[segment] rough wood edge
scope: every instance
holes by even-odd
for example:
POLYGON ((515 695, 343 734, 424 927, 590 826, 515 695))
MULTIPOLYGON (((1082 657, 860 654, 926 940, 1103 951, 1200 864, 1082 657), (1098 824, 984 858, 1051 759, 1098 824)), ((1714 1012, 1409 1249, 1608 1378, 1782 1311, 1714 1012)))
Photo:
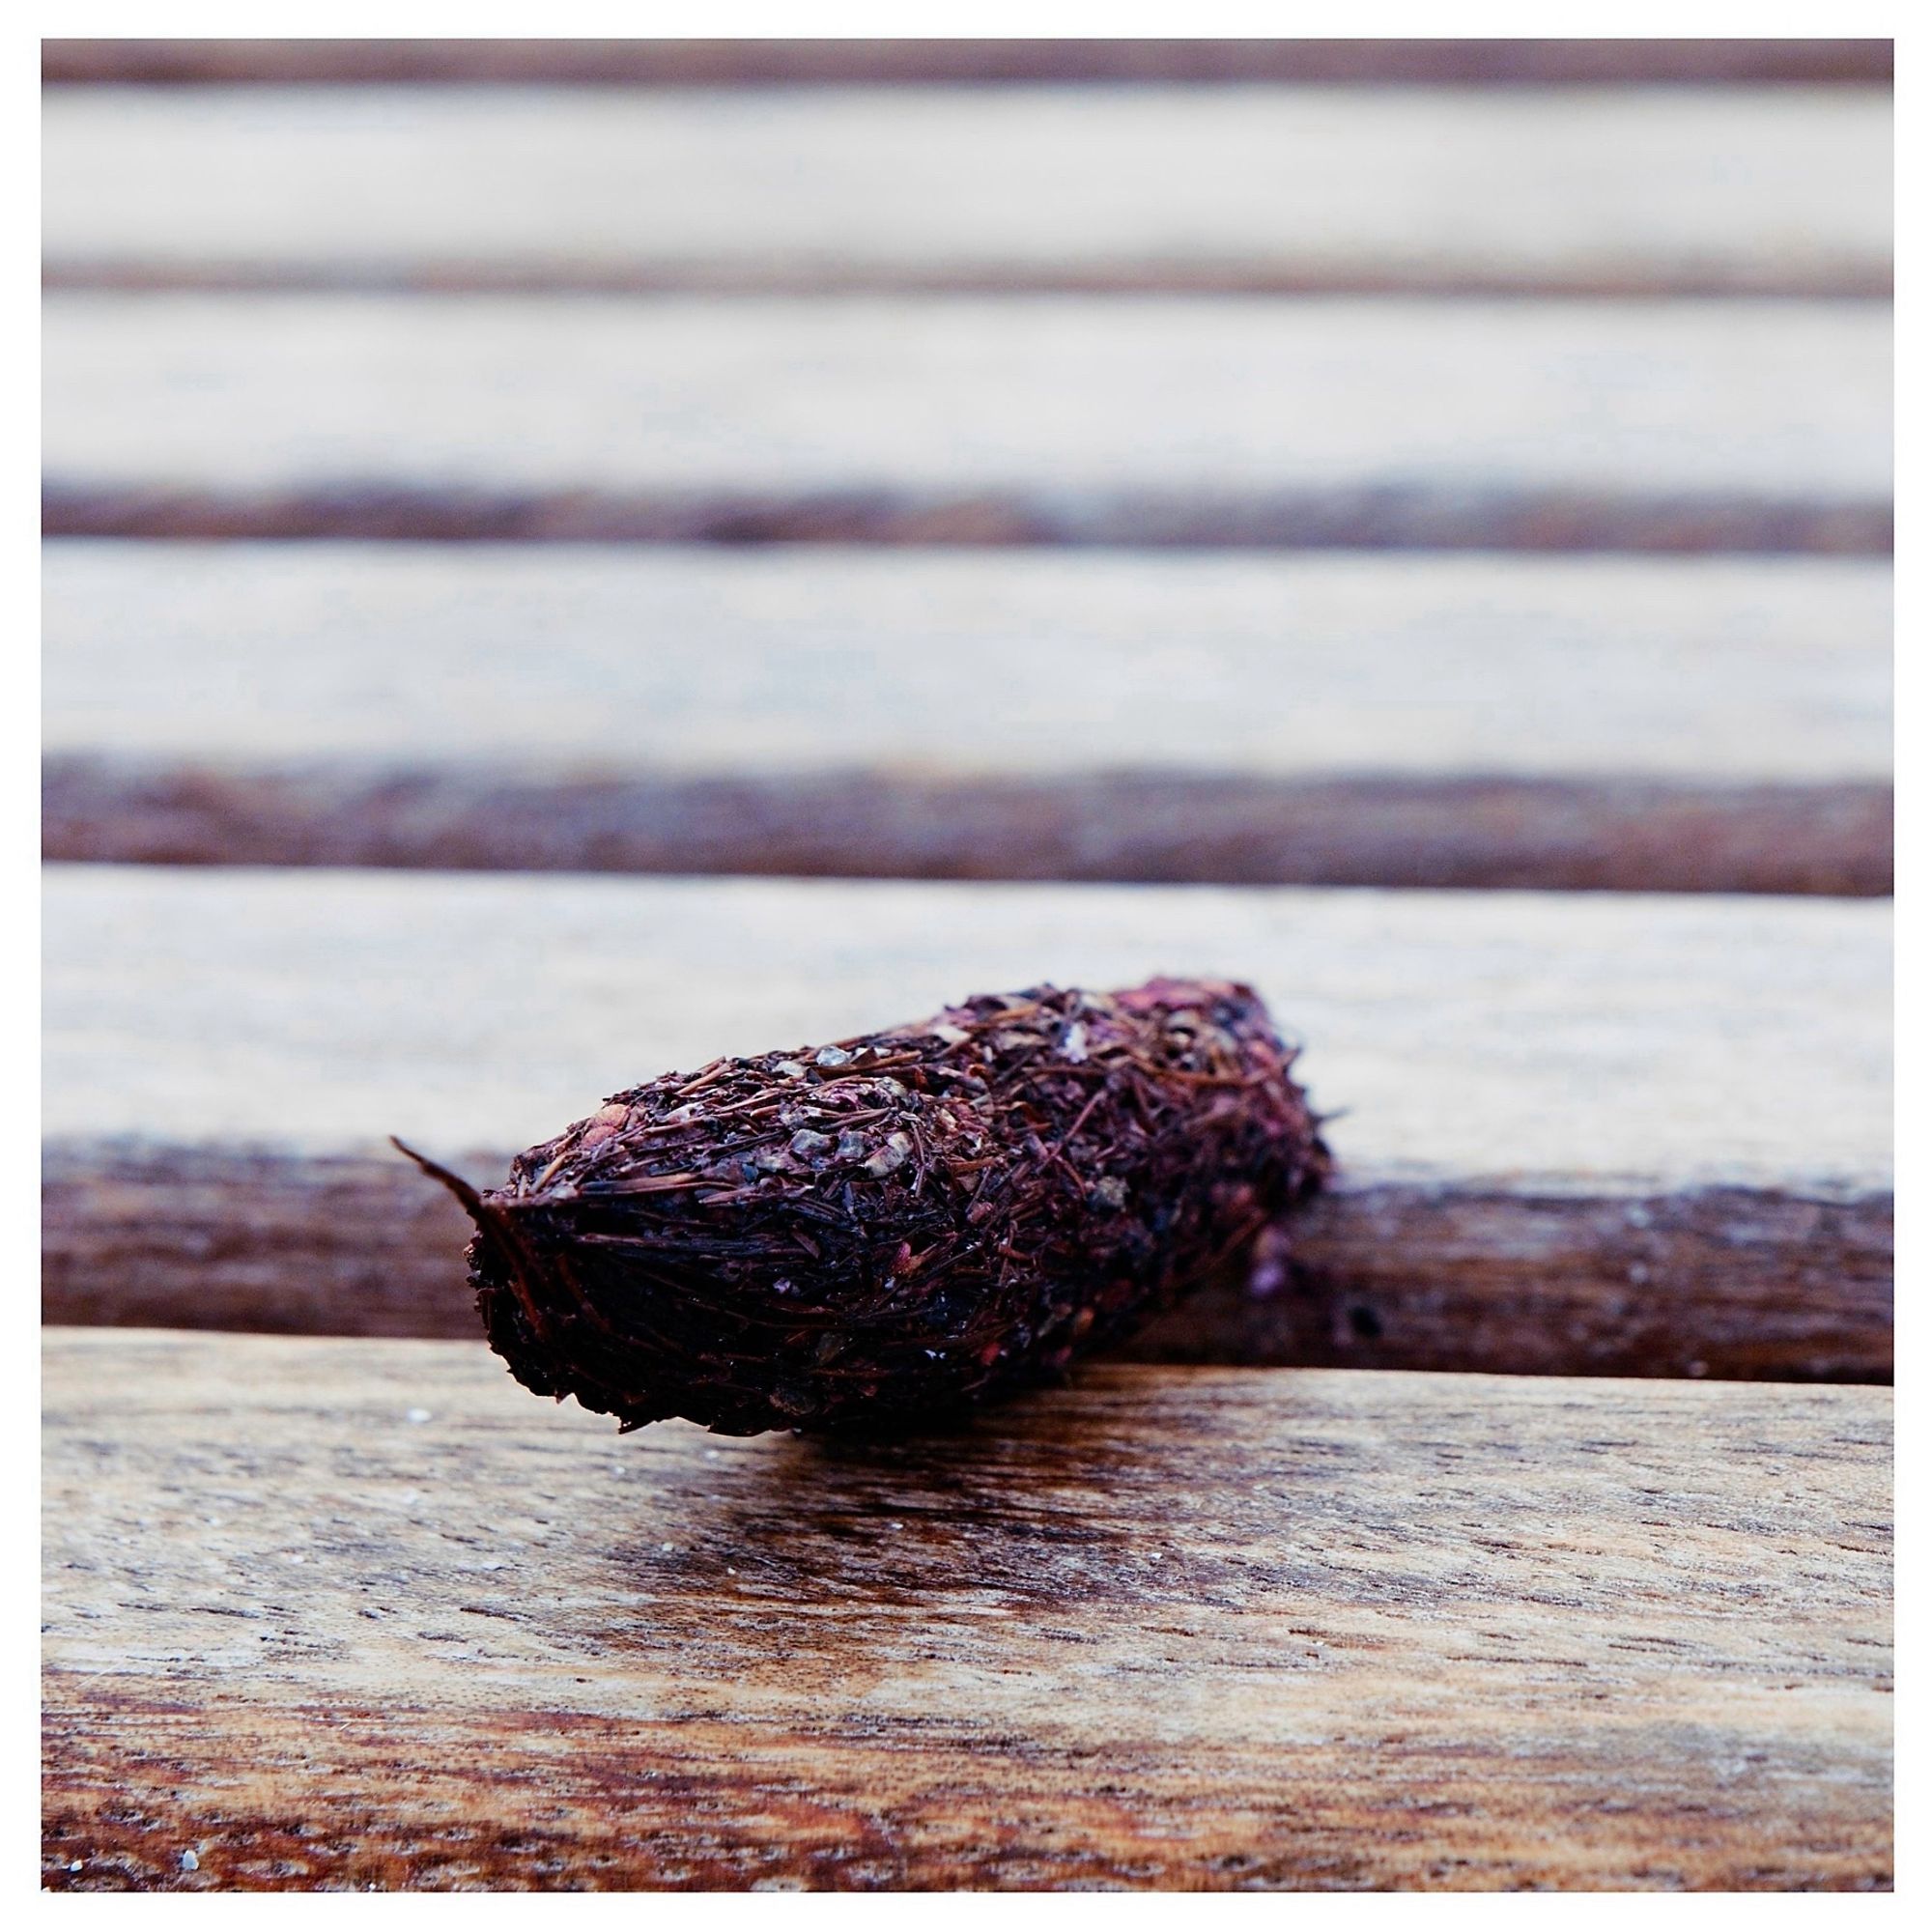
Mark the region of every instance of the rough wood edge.
POLYGON ((650 774, 604 777, 430 765, 387 769, 316 759, 297 767, 243 769, 102 753, 56 753, 43 764, 43 856, 51 861, 927 878, 1396 886, 1886 895, 1892 890, 1891 787, 1884 782, 1700 783, 1662 780, 1378 775, 1327 779, 1134 771, 980 777, 863 770, 772 776, 650 774))
POLYGON ((1326 548, 1890 555, 1892 504, 1873 497, 1822 501, 1728 494, 1672 496, 1407 487, 1251 492, 1221 497, 1133 491, 1031 492, 1021 485, 994 494, 810 491, 755 493, 443 491, 378 481, 327 483, 286 492, 249 492, 167 484, 99 484, 54 475, 43 495, 43 534, 56 537, 751 543, 797 542, 988 546, 1043 545, 1287 550, 1326 548))
POLYGON ((530 83, 676 86, 782 84, 1073 82, 1171 83, 1306 82, 1512 85, 1617 84, 1890 84, 1893 43, 1880 39, 1627 39, 790 40, 50 39, 42 43, 42 77, 46 84, 530 83))
MULTIPOLYGON (((1294 1228, 1287 1283, 1258 1300, 1241 1278, 1219 1279, 1131 1346, 1128 1358, 1161 1362, 1326 1365, 1506 1373, 1886 1381, 1891 1371, 1891 1194, 1878 1191, 1834 1198, 1742 1186, 1575 1196, 1348 1177, 1294 1228)), ((109 1140, 49 1143, 43 1164, 43 1319, 58 1323, 455 1339, 480 1334, 460 1261, 469 1232, 457 1207, 400 1159, 215 1146, 179 1147, 109 1140)), ((508 1156, 475 1156, 471 1173, 499 1171, 508 1156)))

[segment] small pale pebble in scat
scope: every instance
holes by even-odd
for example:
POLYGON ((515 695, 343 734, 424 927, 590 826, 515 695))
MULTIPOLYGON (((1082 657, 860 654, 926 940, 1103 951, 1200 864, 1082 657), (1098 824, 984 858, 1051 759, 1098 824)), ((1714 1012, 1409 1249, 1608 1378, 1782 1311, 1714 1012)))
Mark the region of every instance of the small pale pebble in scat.
POLYGON ((902 1133, 893 1133, 885 1145, 877 1150, 863 1163, 865 1172, 875 1178, 884 1178, 897 1171, 909 1157, 912 1144, 908 1136, 902 1133))
POLYGON ((815 1056, 815 1064, 821 1067, 834 1069, 845 1066, 851 1063, 853 1056, 849 1051, 834 1046, 825 1046, 815 1056))
POLYGON ((306 1559, 305 1554, 298 1552, 290 1552, 287 1557, 290 1562, 296 1564, 305 1563, 306 1559))
POLYGON ((193 1849, 185 1849, 180 1855, 180 1863, 183 1870, 192 1872, 199 1869, 199 1857, 193 1849))
POLYGON ((1067 1028, 1062 1046, 1062 1056, 1071 1064, 1084 1064, 1088 1057, 1085 1029, 1083 1024, 1076 1022, 1067 1028))
POLYGON ((83 1867, 83 1860, 76 1859, 68 1865, 68 1869, 71 1872, 79 1872, 83 1867))
POLYGON ((715 1448, 704 1448, 703 1453, 704 1459, 719 1459, 721 1451, 715 1448))
POLYGON ((418 1425, 427 1423, 433 1418, 430 1410, 420 1407, 412 1407, 407 1412, 407 1419, 410 1423, 418 1425))
POLYGON ((676 1546, 672 1543, 668 1541, 661 1543, 660 1547, 661 1552, 674 1552, 676 1546))

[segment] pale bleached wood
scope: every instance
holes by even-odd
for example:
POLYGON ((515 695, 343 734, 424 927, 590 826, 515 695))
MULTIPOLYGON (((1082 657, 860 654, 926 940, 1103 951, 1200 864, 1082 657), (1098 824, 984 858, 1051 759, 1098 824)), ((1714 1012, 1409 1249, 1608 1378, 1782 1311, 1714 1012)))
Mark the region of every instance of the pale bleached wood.
POLYGON ((1866 559, 1518 558, 625 550, 574 546, 62 544, 50 545, 43 571, 43 852, 52 859, 901 875, 1887 893, 1890 888, 1889 566, 1866 559))
POLYGON ((531 1400, 477 1347, 55 1333, 46 1353, 43 1870, 59 1888, 1884 1888, 1890 1884, 1890 1400, 1883 1391, 1400 1376, 1101 1369, 952 1433, 896 1442, 714 1441, 678 1423, 620 1440, 606 1424, 531 1400))
POLYGON ((46 526, 54 533, 830 538, 915 541, 1883 551, 1889 545, 1889 322, 1873 303, 1532 303, 1148 298, 720 300, 65 294, 48 298, 45 347, 46 526))
POLYGON ((43 113, 43 258, 54 284, 669 288, 1057 288, 1883 295, 1890 281, 1890 101, 1876 90, 1512 92, 1243 88, 1215 90, 916 90, 668 95, 609 91, 58 92, 43 113))
POLYGON ((48 40, 42 43, 43 74, 48 82, 366 84, 372 81, 681 86, 885 83, 1342 81, 1350 83, 1605 84, 1889 84, 1893 70, 1889 39, 850 39, 829 40, 391 39, 223 40, 48 40))
POLYGON ((776 883, 53 867, 46 888, 47 1312, 54 1318, 439 1333, 467 1331, 459 1216, 383 1144, 395 1131, 484 1176, 626 1084, 719 1054, 827 1039, 914 1016, 973 991, 1038 983, 1129 984, 1162 969, 1251 979, 1307 1048, 1301 1066, 1343 1166, 1340 1185, 1300 1235, 1304 1275, 1266 1302, 1228 1281, 1144 1345, 1157 1353, 1595 1371, 1877 1377, 1890 1373, 1889 908, 1868 901, 776 883))
POLYGON ((739 776, 897 765, 1000 776, 1159 768, 1290 777, 1381 775, 1839 781, 1889 780, 1891 567, 1872 559, 1068 554, 837 551, 310 545, 204 546, 73 542, 49 545, 43 561, 43 744, 49 753, 137 755, 242 767, 337 758, 408 766, 488 759, 611 776, 640 770, 739 776))

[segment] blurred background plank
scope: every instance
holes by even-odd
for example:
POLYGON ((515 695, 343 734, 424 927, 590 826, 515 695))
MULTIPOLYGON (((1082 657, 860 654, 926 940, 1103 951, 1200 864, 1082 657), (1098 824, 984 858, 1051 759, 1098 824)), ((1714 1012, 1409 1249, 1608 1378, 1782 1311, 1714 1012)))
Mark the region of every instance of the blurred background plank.
POLYGON ((228 83, 571 83, 684 86, 1018 81, 1448 83, 1466 84, 1889 84, 1893 43, 1886 39, 1239 39, 835 40, 253 39, 122 39, 43 41, 43 75, 47 82, 228 83))
POLYGON ((49 297, 45 357, 46 526, 54 534, 833 539, 950 542, 1884 551, 1890 545, 1889 319, 1881 303, 1571 303, 1169 298, 656 299, 69 294, 49 297))
POLYGON ((676 1423, 619 1441, 608 1423, 532 1401, 479 1348, 61 1332, 46 1343, 45 1881, 59 1888, 149 1888, 955 1887, 1884 1888, 1890 1880, 1890 1396, 1880 1390, 1092 1368, 1073 1386, 952 1432, 898 1443, 715 1440, 676 1423))
POLYGON ((484 1176, 622 1085, 674 1066, 908 1020, 972 991, 1056 981, 1110 986, 1179 969, 1256 979, 1283 1025, 1311 1041, 1302 1068, 1343 1166, 1342 1184, 1296 1239, 1303 1273, 1259 1302, 1230 1281, 1142 1346, 1178 1358, 1308 1359, 1560 1371, 1882 1377, 1889 1374, 1889 906, 1849 901, 454 877, 53 867, 46 892, 46 1310, 50 1319, 441 1334, 474 1332, 461 1272, 462 1216, 384 1145, 392 1130, 484 1176))
POLYGON ((43 116, 44 272, 53 285, 683 289, 1118 289, 1884 295, 1890 287, 1890 99, 1883 90, 1337 91, 1246 87, 1221 90, 852 90, 767 93, 60 90, 43 116))
POLYGON ((63 543, 45 555, 44 850, 52 858, 582 869, 1888 893, 1890 888, 1889 566, 1865 559, 1163 555, 498 547, 63 543))

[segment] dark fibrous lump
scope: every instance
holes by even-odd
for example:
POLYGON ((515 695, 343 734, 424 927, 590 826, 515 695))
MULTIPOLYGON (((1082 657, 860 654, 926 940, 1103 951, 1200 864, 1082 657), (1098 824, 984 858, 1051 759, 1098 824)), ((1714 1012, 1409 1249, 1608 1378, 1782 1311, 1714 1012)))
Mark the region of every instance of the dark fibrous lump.
POLYGON ((516 1159, 507 1185, 482 1194, 423 1161, 462 1197, 477 1227, 468 1257, 488 1338, 526 1387, 616 1416, 627 1429, 678 1415, 729 1434, 915 1422, 1060 1377, 1072 1358, 1115 1343, 1240 1252, 1322 1182, 1330 1160, 1267 1011, 1252 989, 1234 983, 1160 979, 1110 995, 1051 987, 974 998, 926 1021, 823 1047, 724 1060, 617 1093, 599 1111, 516 1159))

